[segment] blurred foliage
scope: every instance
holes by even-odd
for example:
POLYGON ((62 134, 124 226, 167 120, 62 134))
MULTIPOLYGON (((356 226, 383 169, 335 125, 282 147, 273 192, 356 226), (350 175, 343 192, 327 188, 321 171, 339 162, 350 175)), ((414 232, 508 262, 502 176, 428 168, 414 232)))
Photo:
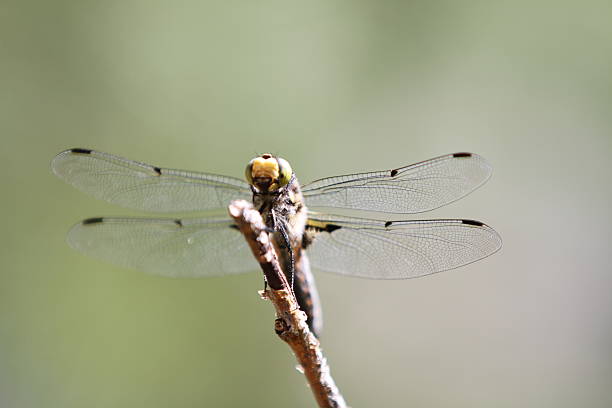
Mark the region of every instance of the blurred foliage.
POLYGON ((68 147, 89 147, 164 166, 240 176, 248 159, 267 150, 287 158, 302 181, 347 172, 393 168, 452 151, 474 151, 487 157, 495 167, 495 177, 480 191, 427 217, 477 218, 495 227, 504 237, 505 249, 489 259, 458 270, 419 280, 380 282, 317 274, 327 322, 323 342, 337 382, 351 406, 498 407, 611 407, 612 278, 610 274, 612 138, 612 5, 605 1, 566 2, 414 1, 265 2, 4 0, 0 4, 0 118, 3 232, 0 239, 0 405, 8 407, 311 407, 312 399, 286 346, 274 337, 272 307, 257 297, 263 279, 257 274, 206 280, 169 280, 121 269, 84 257, 65 246, 64 237, 69 225, 87 216, 133 214, 89 198, 52 177, 48 164, 53 155, 68 147))

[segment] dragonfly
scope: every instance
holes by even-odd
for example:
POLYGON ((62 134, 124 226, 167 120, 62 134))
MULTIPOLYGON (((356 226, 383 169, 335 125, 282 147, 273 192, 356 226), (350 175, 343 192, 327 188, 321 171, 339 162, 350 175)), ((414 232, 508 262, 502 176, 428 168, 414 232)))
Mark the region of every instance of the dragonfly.
POLYGON ((82 253, 117 265, 167 277, 192 278, 237 274, 257 270, 257 265, 245 241, 229 216, 214 210, 225 210, 231 201, 239 199, 250 200, 260 213, 271 233, 284 271, 292 285, 300 308, 306 312, 308 325, 317 336, 322 330, 321 306, 311 269, 370 279, 409 279, 457 268, 489 256, 500 249, 502 240, 494 229, 479 221, 464 219, 396 220, 400 216, 430 211, 458 200, 485 183, 491 177, 492 167, 483 157, 472 153, 453 153, 402 167, 323 178, 301 186, 289 163, 285 159, 269 154, 261 154, 246 165, 245 180, 228 176, 159 167, 90 149, 74 148, 59 153, 52 161, 51 168, 58 177, 89 195, 123 207, 153 213, 166 213, 167 217, 151 218, 137 217, 131 218, 99 217, 86 219, 71 227, 67 239, 69 245, 82 253), (173 217, 184 212, 186 217, 173 217), (361 217, 365 212, 370 218, 361 217))

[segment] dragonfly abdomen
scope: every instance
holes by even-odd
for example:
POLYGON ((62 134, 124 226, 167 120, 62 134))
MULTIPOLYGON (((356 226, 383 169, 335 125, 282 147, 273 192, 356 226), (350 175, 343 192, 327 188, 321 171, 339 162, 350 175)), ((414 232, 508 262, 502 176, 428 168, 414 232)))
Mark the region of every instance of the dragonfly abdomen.
POLYGON ((306 253, 300 249, 300 256, 296 257, 294 280, 294 284, 293 288, 296 298, 301 310, 305 312, 307 316, 307 322, 311 331, 319 338, 323 325, 323 321, 322 310, 320 300, 313 275, 310 268, 310 264, 306 253))

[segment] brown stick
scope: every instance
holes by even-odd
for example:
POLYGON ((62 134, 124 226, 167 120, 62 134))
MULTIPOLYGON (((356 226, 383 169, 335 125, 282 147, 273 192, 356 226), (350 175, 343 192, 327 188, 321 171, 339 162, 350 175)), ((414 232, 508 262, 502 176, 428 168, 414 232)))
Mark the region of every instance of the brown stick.
POLYGON ((319 407, 324 408, 347 408, 346 404, 331 376, 329 367, 321 349, 319 341, 310 331, 306 322, 307 318, 304 312, 300 310, 294 295, 279 264, 277 255, 266 228, 259 212, 255 210, 251 204, 243 200, 238 200, 231 203, 229 207, 229 213, 244 236, 252 251, 255 258, 260 264, 269 287, 266 291, 265 297, 272 301, 276 310, 275 330, 278 336, 291 347, 302 369, 319 407))

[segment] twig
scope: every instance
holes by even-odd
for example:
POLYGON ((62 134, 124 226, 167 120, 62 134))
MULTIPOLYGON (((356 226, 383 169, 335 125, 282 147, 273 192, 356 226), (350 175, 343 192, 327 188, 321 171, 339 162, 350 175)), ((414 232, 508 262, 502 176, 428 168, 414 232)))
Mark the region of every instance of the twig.
POLYGON ((277 255, 266 228, 259 212, 255 210, 251 204, 243 200, 232 201, 229 207, 229 212, 245 238, 262 269, 269 287, 264 295, 273 303, 276 310, 275 330, 278 336, 288 344, 292 349, 320 408, 347 408, 346 404, 331 376, 329 367, 321 349, 319 341, 309 330, 306 314, 300 310, 294 295, 279 264, 277 255))

